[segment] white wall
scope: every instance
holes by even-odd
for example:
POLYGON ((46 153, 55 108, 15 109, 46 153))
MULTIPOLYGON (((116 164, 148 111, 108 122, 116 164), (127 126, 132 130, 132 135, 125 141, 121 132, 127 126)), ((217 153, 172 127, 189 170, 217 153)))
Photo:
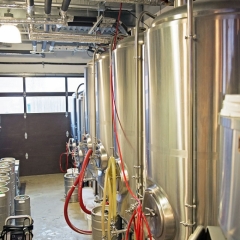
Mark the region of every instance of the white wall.
POLYGON ((64 65, 64 63, 75 64, 84 64, 88 63, 91 59, 86 52, 77 52, 73 53, 68 51, 62 52, 46 53, 45 58, 42 58, 41 55, 0 55, 0 75, 10 73, 10 74, 25 73, 39 73, 44 74, 50 73, 52 74, 57 73, 57 74, 61 73, 65 74, 66 73, 74 73, 78 74, 80 73, 84 73, 84 65, 64 65), (9 63, 25 63, 23 62, 39 63, 37 64, 6 64, 9 63), (52 65, 46 63, 57 63, 52 65))

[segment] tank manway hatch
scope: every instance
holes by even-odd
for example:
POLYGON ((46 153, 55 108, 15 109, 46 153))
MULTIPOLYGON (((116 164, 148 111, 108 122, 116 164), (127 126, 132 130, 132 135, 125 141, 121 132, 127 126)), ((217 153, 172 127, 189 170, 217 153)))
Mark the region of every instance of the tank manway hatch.
POLYGON ((143 210, 149 224, 152 235, 153 236, 155 240, 161 240, 174 239, 174 238, 176 231, 176 227, 174 215, 173 210, 169 202, 164 193, 160 188, 155 185, 152 186, 147 188, 145 191, 143 202, 143 210))

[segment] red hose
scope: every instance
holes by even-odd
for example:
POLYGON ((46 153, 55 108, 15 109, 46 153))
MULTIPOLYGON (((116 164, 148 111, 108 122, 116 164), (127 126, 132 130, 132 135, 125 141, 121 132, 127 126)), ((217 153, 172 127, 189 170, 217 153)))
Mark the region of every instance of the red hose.
MULTIPOLYGON (((80 172, 78 179, 79 179, 78 184, 78 192, 79 204, 81 208, 85 213, 90 214, 91 214, 91 210, 90 212, 85 206, 83 202, 82 194, 82 190, 83 182, 85 171, 87 167, 90 160, 90 157, 87 158, 87 154, 86 157, 83 162, 81 171, 80 172)), ((89 149, 88 153, 90 151, 89 149)), ((92 149, 91 152, 92 154, 92 149)))
MULTIPOLYGON (((92 234, 92 231, 90 231, 82 230, 74 226, 71 222, 68 216, 68 205, 72 194, 79 182, 79 176, 75 181, 73 185, 69 191, 66 198, 64 205, 64 216, 67 223, 70 228, 76 232, 81 234, 90 235, 92 234)), ((92 150, 88 150, 88 151, 85 157, 84 162, 89 161, 90 155, 92 154, 92 150)))

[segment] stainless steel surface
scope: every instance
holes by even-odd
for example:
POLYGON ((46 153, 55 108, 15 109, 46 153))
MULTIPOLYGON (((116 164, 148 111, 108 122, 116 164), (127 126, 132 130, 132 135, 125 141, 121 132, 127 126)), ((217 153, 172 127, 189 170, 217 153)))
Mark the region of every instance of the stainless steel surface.
POLYGON ((211 240, 226 240, 226 239, 223 234, 221 229, 219 228, 221 227, 213 226, 208 226, 207 229, 207 231, 211 240))
POLYGON ((189 91, 193 86, 188 86, 187 42, 185 38, 187 31, 186 6, 180 7, 163 14, 154 20, 152 27, 146 32, 147 58, 149 81, 146 85, 146 101, 147 151, 147 177, 150 184, 155 183, 165 191, 176 214, 177 232, 175 239, 187 240, 191 231, 191 222, 187 222, 191 217, 188 213, 190 208, 195 207, 188 202, 189 196, 189 162, 192 155, 196 155, 196 172, 191 169, 197 180, 196 192, 196 225, 217 225, 218 206, 217 189, 219 184, 217 171, 218 161, 218 128, 217 118, 224 95, 239 92, 239 70, 238 66, 239 56, 238 51, 239 45, 238 34, 240 1, 217 1, 196 1, 193 7, 194 15, 193 24, 197 38, 193 45, 194 55, 194 76, 196 84, 195 103, 195 116, 190 119, 190 105, 189 91), (196 151, 195 153, 190 138, 190 131, 196 131, 196 151), (191 122, 195 117, 196 121, 191 129, 191 122), (179 222, 186 223, 183 225, 179 222))
POLYGON ((174 0, 174 7, 179 7, 184 5, 187 4, 187 0, 174 0))
POLYGON ((85 105, 84 100, 84 95, 82 94, 78 97, 77 102, 77 108, 76 106, 77 114, 77 135, 78 141, 82 141, 82 137, 85 132, 85 120, 84 103, 85 105))
MULTIPOLYGON (((101 224, 102 210, 102 206, 98 206, 94 208, 93 207, 91 215, 92 219, 92 239, 95 240, 102 240, 102 228, 101 224)), ((108 212, 108 208, 106 205, 105 210, 105 216, 104 214, 105 219, 104 223, 105 223, 106 234, 105 234, 107 237, 107 220, 108 212)))
POLYGON ((143 42, 139 43, 139 41, 140 23, 145 15, 152 18, 154 20, 156 16, 147 11, 144 11, 139 15, 138 20, 136 25, 135 44, 135 78, 136 82, 137 100, 137 123, 136 121, 137 129, 137 164, 138 168, 136 170, 136 178, 137 192, 141 195, 139 196, 143 196, 143 174, 144 168, 143 170, 144 162, 143 164, 144 155, 143 157, 144 151, 143 146, 144 132, 145 130, 143 124, 143 76, 142 71, 143 71, 142 67, 143 55, 143 47, 142 49, 143 42))
POLYGON ((4 224, 5 226, 5 220, 8 216, 8 208, 9 210, 8 205, 9 205, 8 200, 9 189, 6 187, 0 187, 0 228, 2 231, 4 224))
POLYGON ((68 109, 70 110, 71 122, 71 137, 75 139, 73 140, 77 140, 77 123, 76 118, 77 120, 76 111, 76 95, 74 92, 71 97, 71 100, 70 101, 72 102, 71 106, 72 104, 72 109, 68 109))
MULTIPOLYGON (((74 184, 75 181, 78 177, 78 173, 66 173, 64 176, 64 183, 65 191, 65 195, 66 197, 68 193, 71 188, 74 184)), ((76 186, 73 192, 69 202, 71 203, 78 202, 78 186, 76 186)))
POLYGON ((152 235, 155 240, 166 239, 173 239, 176 233, 176 224, 173 210, 164 192, 160 188, 155 185, 152 186, 146 189, 144 196, 143 205, 143 210, 146 216, 147 220, 149 224, 152 235))
POLYGON ((96 116, 94 105, 94 94, 93 89, 95 82, 95 80, 93 74, 93 63, 91 62, 90 61, 85 69, 85 75, 84 73, 85 79, 85 87, 86 99, 85 104, 86 102, 86 109, 85 107, 86 113, 86 131, 90 136, 91 138, 95 136, 96 135, 95 122, 95 114, 96 116))
MULTIPOLYGON (((30 198, 30 196, 26 195, 19 195, 14 198, 15 210, 15 216, 22 215, 31 215, 30 198)), ((30 225, 31 223, 29 219, 25 220, 24 218, 16 218, 15 223, 18 226, 26 225, 30 225)))
POLYGON ((240 178, 239 174, 240 168, 239 159, 240 161, 240 118, 220 117, 220 170, 220 175, 221 181, 220 188, 219 211, 219 223, 223 231, 226 238, 231 240, 239 238, 240 234, 239 221, 240 223, 240 207, 239 209, 240 194, 239 190, 240 178))
POLYGON ((97 108, 96 119, 97 139, 101 142, 102 146, 99 147, 103 157, 104 152, 105 151, 107 155, 104 157, 106 161, 102 161, 100 168, 103 169, 107 167, 108 159, 112 154, 112 149, 113 145, 112 138, 112 117, 111 112, 112 106, 111 108, 110 81, 110 70, 109 53, 104 53, 106 54, 97 55, 96 62, 96 100, 97 108))
MULTIPOLYGON (((131 188, 134 193, 136 192, 136 182, 135 178, 138 170, 138 168, 133 167, 138 165, 137 152, 137 123, 138 119, 137 112, 137 93, 136 74, 136 70, 134 44, 134 37, 129 37, 119 42, 116 49, 113 52, 113 72, 115 95, 115 99, 117 111, 123 128, 122 130, 116 115, 116 121, 119 141, 121 149, 123 161, 125 162, 128 173, 129 179, 129 184, 131 188)), ((131 203, 133 203, 130 195, 126 190, 126 188, 124 192, 125 183, 120 182, 119 188, 118 199, 118 211, 121 216, 126 219, 129 219, 130 215, 124 211, 129 209, 131 203)), ((143 36, 139 36, 140 47, 141 49, 143 42, 143 36)), ((119 156, 119 149, 117 153, 119 156)), ((143 51, 139 51, 140 53, 143 51)))

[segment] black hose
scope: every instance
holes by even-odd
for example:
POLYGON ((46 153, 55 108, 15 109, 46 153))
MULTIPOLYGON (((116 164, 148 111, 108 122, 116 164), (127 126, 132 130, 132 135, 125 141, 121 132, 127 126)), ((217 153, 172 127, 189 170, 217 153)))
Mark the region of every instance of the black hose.
POLYGON ((51 10, 52 0, 45 0, 45 9, 44 7, 45 11, 45 14, 50 14, 51 12, 51 10))
POLYGON ((30 6, 32 6, 30 7, 34 6, 34 0, 30 0, 28 1, 29 5, 30 6))
POLYGON ((70 4, 71 0, 63 0, 61 8, 62 11, 66 12, 67 11, 70 4))

